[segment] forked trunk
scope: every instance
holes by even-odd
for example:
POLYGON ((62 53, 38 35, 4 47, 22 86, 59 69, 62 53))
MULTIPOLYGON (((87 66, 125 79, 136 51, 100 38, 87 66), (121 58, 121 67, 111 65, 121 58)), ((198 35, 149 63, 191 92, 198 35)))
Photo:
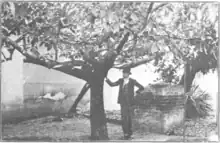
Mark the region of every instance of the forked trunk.
POLYGON ((107 126, 106 121, 106 117, 104 107, 103 93, 104 77, 102 80, 99 79, 93 80, 92 84, 91 82, 90 93, 91 91, 90 97, 91 101, 90 102, 90 115, 91 133, 91 139, 94 140, 107 140, 108 138, 107 126))

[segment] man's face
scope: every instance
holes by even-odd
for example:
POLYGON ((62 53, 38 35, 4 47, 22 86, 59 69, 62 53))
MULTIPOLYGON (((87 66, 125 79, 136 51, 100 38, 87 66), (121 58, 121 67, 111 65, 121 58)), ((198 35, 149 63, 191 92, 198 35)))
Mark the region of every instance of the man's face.
POLYGON ((123 72, 123 78, 128 78, 129 77, 129 73, 127 73, 123 72))

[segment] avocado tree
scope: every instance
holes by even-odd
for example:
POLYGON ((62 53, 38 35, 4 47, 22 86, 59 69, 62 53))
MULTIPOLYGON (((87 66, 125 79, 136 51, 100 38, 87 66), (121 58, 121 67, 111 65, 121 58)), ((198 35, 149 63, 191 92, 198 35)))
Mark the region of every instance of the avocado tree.
POLYGON ((170 21, 168 20, 162 21, 163 17, 161 20, 161 23, 159 24, 164 31, 164 34, 168 37, 161 38, 160 34, 159 37, 165 41, 168 50, 167 54, 158 60, 155 60, 153 64, 157 67, 156 72, 161 72, 161 76, 164 81, 168 82, 172 82, 184 85, 184 73, 179 80, 177 76, 177 72, 185 66, 186 74, 186 78, 185 82, 187 82, 186 93, 190 90, 193 81, 195 77, 196 73, 201 72, 205 74, 212 70, 214 71, 217 67, 218 47, 218 34, 217 30, 218 20, 218 8, 217 4, 197 3, 185 3, 175 7, 175 9, 173 5, 169 10, 164 16, 169 17, 170 21), (169 24, 166 23, 169 22, 169 24))
MULTIPOLYGON (((192 56, 204 50, 206 46, 195 46, 198 48, 191 48, 195 45, 196 40, 200 42, 209 39, 206 30, 196 25, 192 25, 196 22, 191 20, 193 16, 196 17, 194 12, 203 7, 209 7, 203 11, 208 11, 212 4, 171 3, 127 2, 88 2, 84 3, 76 2, 5 2, 1 4, 2 41, 1 43, 2 49, 7 49, 11 56, 7 57, 2 53, 5 61, 10 60, 14 50, 18 51, 25 57, 24 62, 40 65, 52 69, 60 71, 83 80, 87 82, 80 95, 78 102, 85 92, 90 88, 90 112, 91 134, 91 139, 102 140, 108 139, 106 120, 103 99, 103 89, 104 79, 107 75, 110 68, 116 68, 121 69, 127 67, 133 68, 139 65, 154 61, 155 66, 159 67, 158 71, 164 71, 167 67, 162 64, 171 61, 178 66, 186 62, 192 64, 194 59, 199 56, 192 56), (166 58, 173 54, 171 59, 166 58), (163 19, 169 16, 168 20, 163 19), (197 31, 192 29, 196 27, 197 31), (201 37, 201 31, 203 32, 201 37)), ((217 32, 212 37, 210 45, 214 46, 213 50, 208 51, 207 55, 212 55, 213 58, 208 59, 208 63, 215 60, 217 48, 213 42, 217 32)), ((217 67, 214 63, 212 66, 208 66, 208 69, 217 67)), ((206 20, 196 19, 200 24, 206 20)), ((211 26, 206 24, 206 28, 211 26)))

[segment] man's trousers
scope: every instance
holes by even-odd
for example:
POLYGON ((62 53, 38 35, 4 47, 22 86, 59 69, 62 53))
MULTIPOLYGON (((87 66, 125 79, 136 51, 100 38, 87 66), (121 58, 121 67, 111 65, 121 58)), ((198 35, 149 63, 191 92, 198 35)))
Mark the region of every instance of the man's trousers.
POLYGON ((132 107, 125 104, 121 104, 121 113, 122 127, 124 134, 124 135, 128 135, 131 136, 132 134, 132 117, 134 113, 133 109, 132 107))

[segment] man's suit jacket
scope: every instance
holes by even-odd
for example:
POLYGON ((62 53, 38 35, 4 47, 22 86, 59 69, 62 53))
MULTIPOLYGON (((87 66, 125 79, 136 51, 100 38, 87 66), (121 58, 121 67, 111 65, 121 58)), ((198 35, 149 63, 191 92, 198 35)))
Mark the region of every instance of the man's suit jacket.
MULTIPOLYGON (((128 95, 125 96, 128 96, 129 102, 130 100, 131 105, 134 105, 134 86, 137 86, 139 89, 135 92, 141 92, 139 91, 144 90, 144 87, 135 80, 131 78, 129 78, 128 87, 128 95)), ((122 92, 123 88, 123 82, 124 82, 123 78, 120 78, 119 80, 115 82, 111 82, 111 81, 107 79, 106 82, 111 86, 118 86, 119 84, 119 90, 118 99, 118 103, 121 104, 123 100, 124 101, 125 101, 124 96, 122 94, 123 90, 122 92)))

